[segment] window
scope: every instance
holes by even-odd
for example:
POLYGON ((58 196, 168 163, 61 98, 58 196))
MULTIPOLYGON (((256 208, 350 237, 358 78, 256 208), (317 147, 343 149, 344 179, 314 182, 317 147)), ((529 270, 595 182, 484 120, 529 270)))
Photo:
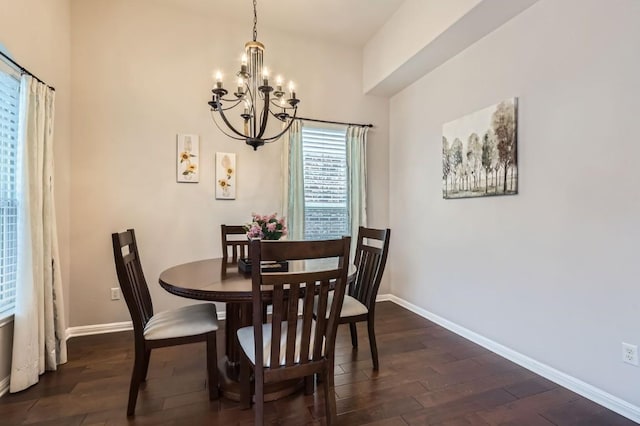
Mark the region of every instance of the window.
POLYGON ((340 130, 316 128, 304 126, 302 130, 302 147, 304 186, 305 212, 304 240, 315 240, 339 238, 350 233, 349 209, 348 204, 348 177, 346 143, 346 129, 340 130))
POLYGON ((18 159, 18 134, 19 94, 20 84, 18 79, 14 76, 0 71, 0 316, 4 316, 13 310, 16 292, 17 250, 17 218, 18 202, 16 186, 18 159))

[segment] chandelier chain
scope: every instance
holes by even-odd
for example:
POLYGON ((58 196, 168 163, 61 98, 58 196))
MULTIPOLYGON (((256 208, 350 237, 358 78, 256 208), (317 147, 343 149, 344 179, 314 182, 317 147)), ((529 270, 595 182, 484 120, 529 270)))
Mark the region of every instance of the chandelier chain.
POLYGON ((257 40, 257 0, 253 0, 254 17, 253 34, 253 41, 256 42, 257 40))

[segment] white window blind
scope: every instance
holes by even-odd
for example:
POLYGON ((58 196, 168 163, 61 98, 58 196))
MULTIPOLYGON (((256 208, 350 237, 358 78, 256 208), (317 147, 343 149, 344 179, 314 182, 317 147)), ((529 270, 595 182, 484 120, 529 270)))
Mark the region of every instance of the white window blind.
POLYGON ((346 148, 346 130, 325 129, 309 127, 302 127, 305 208, 305 240, 314 240, 338 238, 349 234, 348 183, 346 148))
POLYGON ((18 161, 18 132, 19 92, 20 84, 16 77, 0 71, 0 316, 12 310, 15 302, 16 288, 17 254, 17 223, 18 197, 16 185, 18 161))

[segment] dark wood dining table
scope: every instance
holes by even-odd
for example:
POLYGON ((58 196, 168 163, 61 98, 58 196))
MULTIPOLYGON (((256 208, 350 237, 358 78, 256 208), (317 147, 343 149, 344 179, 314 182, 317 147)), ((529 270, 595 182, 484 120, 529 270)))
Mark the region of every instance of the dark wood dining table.
MULTIPOLYGON (((239 364, 241 352, 236 336, 238 329, 252 324, 252 293, 251 276, 238 270, 237 264, 223 264, 221 257, 191 262, 174 266, 163 271, 159 277, 159 283, 165 290, 174 295, 197 300, 221 302, 226 304, 225 333, 225 362, 221 364, 221 377, 220 384, 223 395, 231 400, 239 400, 240 395, 239 378, 239 364)), ((337 259, 321 259, 323 260, 289 261, 289 271, 317 271, 335 268, 337 259)), ((299 387, 299 383, 279 383, 265 391, 265 401, 275 400, 295 392, 299 387)), ((350 279, 355 276, 356 269, 354 265, 350 265, 349 274, 350 279)))

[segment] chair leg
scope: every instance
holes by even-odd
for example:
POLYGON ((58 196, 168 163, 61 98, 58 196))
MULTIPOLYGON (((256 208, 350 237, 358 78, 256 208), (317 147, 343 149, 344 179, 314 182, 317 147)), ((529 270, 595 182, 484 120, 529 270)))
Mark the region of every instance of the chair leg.
POLYGON ((250 363, 244 353, 242 353, 240 358, 240 405, 241 409, 249 409, 251 406, 251 393, 250 374, 251 370, 250 363))
POLYGON ((255 385, 255 396, 254 394, 255 402, 255 426, 264 426, 264 377, 262 376, 262 372, 257 372, 258 368, 254 369, 255 385))
POLYGON ((148 349, 145 351, 144 366, 143 364, 142 378, 141 382, 145 382, 147 377, 149 363, 150 359, 151 351, 152 350, 148 349))
POLYGON ((374 371, 378 371, 379 367, 377 347, 375 335, 374 324, 374 316, 369 316, 367 323, 369 339, 374 371))
POLYGON ((304 394, 307 395, 312 395, 314 392, 314 375, 310 375, 312 376, 305 376, 304 379, 304 394))
POLYGON ((129 395, 127 411, 127 416, 133 416, 135 413, 138 391, 143 378, 144 362, 145 362, 146 354, 145 350, 136 347, 135 352, 134 366, 133 368, 130 385, 129 395))
POLYGON ((333 362, 329 362, 323 374, 324 376, 324 392, 325 408, 327 423, 327 425, 333 425, 337 424, 337 413, 335 396, 334 381, 334 369, 333 362))
POLYGON ((358 343, 357 332, 356 323, 352 323, 349 323, 350 332, 351 336, 352 345, 355 349, 356 348, 358 347, 358 343))
POLYGON ((216 333, 212 332, 207 335, 206 347, 207 365, 208 378, 209 398, 211 400, 217 400, 219 397, 219 376, 217 360, 217 354, 216 333))

